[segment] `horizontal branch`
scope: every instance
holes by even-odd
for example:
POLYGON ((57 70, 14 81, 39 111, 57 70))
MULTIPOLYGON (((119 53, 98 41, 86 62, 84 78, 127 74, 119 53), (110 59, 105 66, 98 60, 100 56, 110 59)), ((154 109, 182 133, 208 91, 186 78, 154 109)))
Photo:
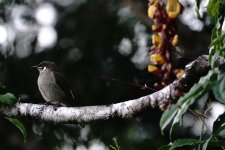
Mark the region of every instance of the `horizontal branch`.
POLYGON ((89 122, 105 120, 112 118, 130 118, 142 112, 147 109, 154 108, 155 106, 168 105, 172 99, 177 99, 177 91, 186 92, 192 87, 194 83, 198 82, 199 78, 207 73, 210 68, 208 61, 208 56, 200 56, 199 58, 187 65, 185 71, 185 75, 179 80, 175 81, 161 90, 146 96, 139 98, 119 103, 108 105, 96 106, 74 107, 58 107, 51 105, 25 103, 18 102, 14 106, 10 106, 0 105, 0 113, 6 116, 13 117, 28 117, 45 121, 49 121, 59 123, 89 123, 89 122))

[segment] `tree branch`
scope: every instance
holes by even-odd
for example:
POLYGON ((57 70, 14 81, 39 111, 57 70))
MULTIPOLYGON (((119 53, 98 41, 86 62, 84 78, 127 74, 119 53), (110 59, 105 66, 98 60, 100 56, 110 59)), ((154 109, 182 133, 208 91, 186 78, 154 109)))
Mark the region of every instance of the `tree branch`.
MULTIPOLYGON (((108 105, 96 106, 74 107, 58 107, 50 105, 39 104, 23 103, 18 102, 14 106, 10 106, 0 105, 0 113, 6 116, 13 117, 29 117, 35 119, 39 119, 45 121, 49 121, 59 123, 87 123, 95 121, 107 120, 111 118, 130 118, 147 109, 154 108, 155 106, 159 106, 163 105, 167 106, 171 101, 171 99, 177 99, 178 91, 186 92, 192 87, 194 83, 198 82, 199 78, 204 75, 206 75, 210 68, 208 61, 208 56, 200 56, 199 58, 187 65, 185 71, 185 75, 179 80, 175 81, 161 90, 146 96, 137 99, 129 100, 124 102, 108 105)), ((223 62, 218 62, 223 65, 224 59, 223 62)))

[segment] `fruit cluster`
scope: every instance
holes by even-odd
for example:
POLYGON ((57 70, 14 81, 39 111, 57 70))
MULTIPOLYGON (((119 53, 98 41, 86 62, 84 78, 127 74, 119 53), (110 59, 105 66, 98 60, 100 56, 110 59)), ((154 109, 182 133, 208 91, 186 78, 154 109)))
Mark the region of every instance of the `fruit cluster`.
POLYGON ((177 45, 179 36, 176 34, 177 30, 175 20, 180 13, 182 12, 183 8, 182 4, 177 0, 167 0, 166 2, 161 0, 149 0, 148 16, 153 20, 154 24, 152 26, 153 35, 152 36, 152 45, 150 49, 150 60, 151 64, 149 65, 148 66, 148 71, 158 76, 162 79, 161 83, 155 83, 155 87, 159 89, 167 85, 172 82, 175 78, 180 78, 183 74, 184 73, 183 69, 175 69, 173 68, 171 63, 172 57, 171 57, 173 53, 178 51, 177 50, 176 45, 177 45))

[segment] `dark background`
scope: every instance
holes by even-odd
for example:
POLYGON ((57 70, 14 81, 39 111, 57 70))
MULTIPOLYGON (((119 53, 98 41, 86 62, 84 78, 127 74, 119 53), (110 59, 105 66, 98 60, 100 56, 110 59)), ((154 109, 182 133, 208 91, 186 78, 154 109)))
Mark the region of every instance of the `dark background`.
MULTIPOLYGON (((15 36, 13 40, 6 41, 1 43, 0 66, 0 80, 7 88, 1 89, 1 93, 10 92, 21 98, 21 102, 38 103, 44 103, 37 86, 38 71, 29 68, 45 60, 53 61, 57 64, 68 79, 76 100, 79 106, 111 104, 137 98, 152 93, 152 90, 145 90, 119 82, 101 78, 104 76, 143 85, 146 84, 152 88, 157 78, 147 72, 148 56, 148 50, 151 45, 151 26, 152 22, 148 19, 147 14, 148 1, 144 0, 140 1, 132 0, 86 0, 72 1, 69 0, 65 1, 16 1, 5 2, 1 3, 1 24, 11 29, 15 36), (57 39, 51 46, 41 47, 38 38, 38 34, 43 25, 38 22, 34 14, 42 4, 51 4, 57 13, 55 24, 47 25, 53 27, 57 34, 57 39), (119 51, 123 39, 128 40, 132 46, 126 54, 119 51), (15 21, 18 17, 27 29, 22 30, 16 29, 16 25, 15 21), (13 13, 13 8, 21 6, 26 8, 23 13, 13 13), (31 35, 32 38, 27 38, 31 35)), ((27 118, 21 119, 28 131, 28 136, 27 143, 23 143, 23 138, 20 132, 3 117, 0 118, 0 149, 34 150, 37 149, 47 150, 52 149, 68 150, 72 149, 83 150, 81 145, 91 150, 102 150, 99 148, 90 148, 96 143, 104 149, 113 143, 112 138, 117 137, 118 143, 123 150, 154 149, 169 143, 170 139, 167 132, 162 136, 159 126, 159 122, 162 112, 156 108, 129 120, 112 120, 101 122, 89 123, 83 130, 74 125, 53 124, 27 118), (88 136, 83 136, 86 131, 88 136)), ((177 59, 179 63, 187 63, 203 53, 207 53, 210 40, 210 35, 211 27, 207 17, 204 13, 204 21, 199 21, 202 26, 200 29, 193 29, 181 19, 177 20, 178 32, 180 36, 180 42, 179 47, 181 54, 177 59)), ((173 138, 193 135, 189 128, 184 128, 175 133, 173 138)), ((184 5, 187 10, 193 8, 193 4, 187 1, 184 5)))

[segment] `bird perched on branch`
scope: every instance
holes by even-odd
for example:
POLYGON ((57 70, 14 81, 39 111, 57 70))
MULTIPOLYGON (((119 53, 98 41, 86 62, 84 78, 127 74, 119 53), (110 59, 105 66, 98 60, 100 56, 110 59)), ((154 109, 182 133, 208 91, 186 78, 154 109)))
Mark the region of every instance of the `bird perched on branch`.
POLYGON ((60 74, 58 67, 54 64, 56 63, 48 61, 44 61, 39 64, 40 65, 32 66, 32 68, 37 68, 39 72, 39 76, 37 81, 39 90, 41 94, 47 103, 53 104, 56 105, 71 106, 75 106, 75 103, 73 94, 64 75, 61 72, 60 74))

